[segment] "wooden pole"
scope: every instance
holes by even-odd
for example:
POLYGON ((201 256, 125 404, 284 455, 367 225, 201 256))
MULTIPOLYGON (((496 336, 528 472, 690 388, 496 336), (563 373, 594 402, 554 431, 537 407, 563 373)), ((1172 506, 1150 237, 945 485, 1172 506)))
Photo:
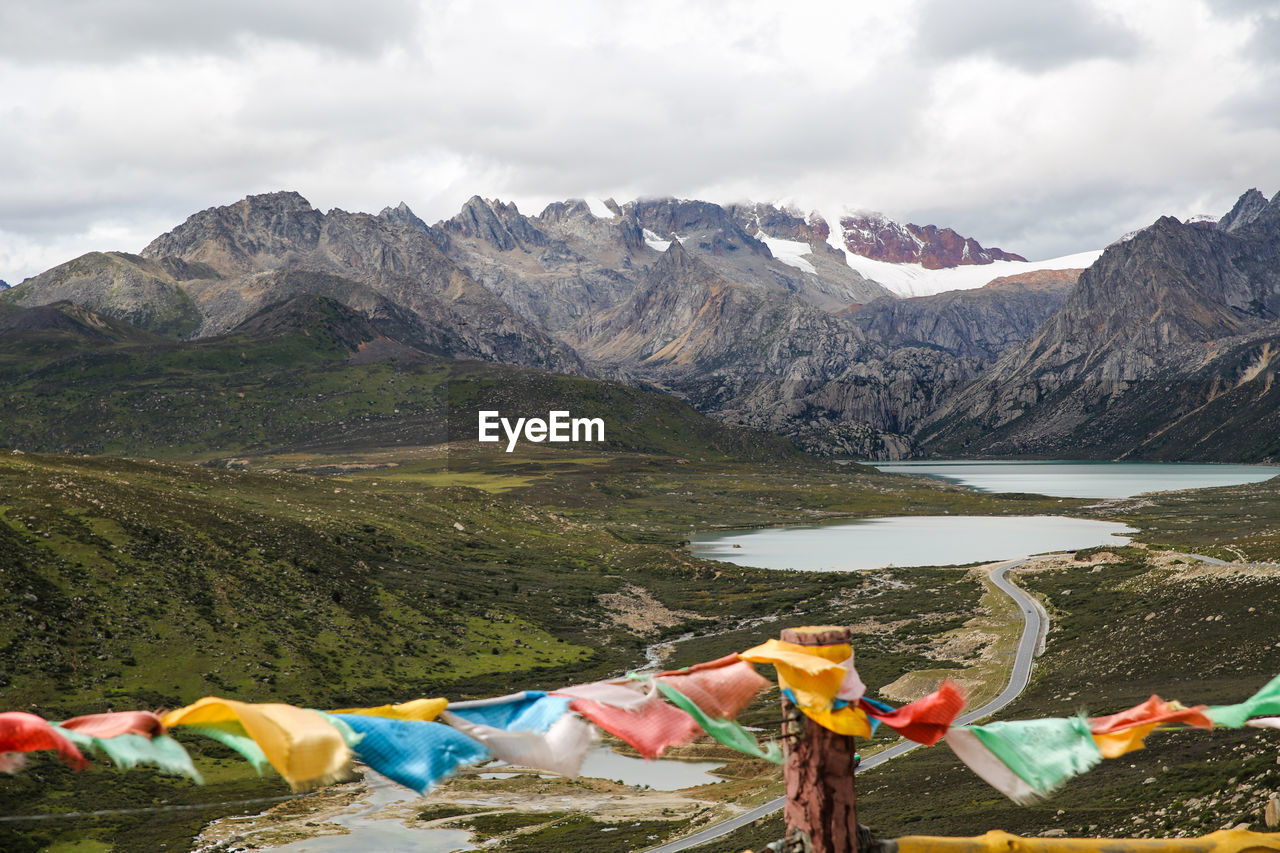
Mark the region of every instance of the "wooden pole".
MULTIPOLYGON (((784 816, 789 839, 799 831, 807 833, 814 853, 858 853, 855 781, 856 753, 854 737, 837 734, 809 720, 784 697, 782 701, 783 718, 796 721, 784 724, 783 736, 786 797, 784 816)), ((850 644, 851 632, 847 627, 827 626, 811 626, 782 630, 782 641, 808 646, 850 644)))

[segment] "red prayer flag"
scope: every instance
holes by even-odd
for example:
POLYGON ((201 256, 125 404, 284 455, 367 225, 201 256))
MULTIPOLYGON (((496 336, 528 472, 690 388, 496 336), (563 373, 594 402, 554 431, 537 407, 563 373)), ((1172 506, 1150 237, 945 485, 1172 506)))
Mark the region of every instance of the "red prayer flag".
POLYGON ((943 737, 963 708, 965 701, 965 692, 948 678, 932 693, 897 709, 890 713, 883 712, 861 699, 860 706, 867 714, 910 740, 927 745, 933 745, 943 737))
POLYGON ((60 723, 58 727, 80 732, 87 735, 99 738, 111 738, 126 734, 135 734, 150 738, 167 733, 167 728, 157 714, 147 711, 129 711, 78 716, 60 723))
POLYGON ((1202 728, 1213 728, 1213 723, 1204 712, 1208 706, 1200 705, 1188 708, 1175 702, 1163 700, 1157 695, 1152 695, 1148 700, 1125 711, 1106 716, 1089 719, 1091 734, 1107 734, 1141 725, 1179 722, 1202 728))
POLYGON ((736 653, 716 660, 698 664, 685 669, 660 673, 654 678, 676 689, 711 718, 733 720, 749 704, 759 690, 770 683, 757 673, 751 664, 739 658, 736 653))
POLYGON ((689 743, 701 732, 701 728, 689 713, 663 702, 655 692, 637 711, 626 711, 586 699, 573 699, 570 708, 603 729, 628 743, 648 759, 658 758, 667 747, 689 743))
POLYGON ((22 753, 50 749, 56 750, 64 762, 78 770, 83 769, 88 762, 76 747, 47 721, 35 715, 23 712, 0 712, 0 753, 22 753))

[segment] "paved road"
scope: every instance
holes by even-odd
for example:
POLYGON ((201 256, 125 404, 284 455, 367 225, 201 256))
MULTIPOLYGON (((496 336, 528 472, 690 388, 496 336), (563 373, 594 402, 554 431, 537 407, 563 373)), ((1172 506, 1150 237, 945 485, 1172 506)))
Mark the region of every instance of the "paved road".
MULTIPOLYGON (((1029 681, 1033 660, 1042 650, 1048 620, 1041 604, 1007 579, 1008 571, 1024 563, 1026 558, 998 564, 991 572, 992 582, 1018 605, 1024 623, 1009 683, 999 695, 982 706, 958 717, 955 724, 968 724, 983 718, 1005 707, 1025 689, 1029 681)), ((755 821, 781 810, 786 802, 784 796, 686 837, 649 849, 644 853, 676 853, 720 838, 755 821)), ((859 769, 860 773, 902 755, 919 745, 913 742, 902 740, 882 751, 863 759, 859 769)))

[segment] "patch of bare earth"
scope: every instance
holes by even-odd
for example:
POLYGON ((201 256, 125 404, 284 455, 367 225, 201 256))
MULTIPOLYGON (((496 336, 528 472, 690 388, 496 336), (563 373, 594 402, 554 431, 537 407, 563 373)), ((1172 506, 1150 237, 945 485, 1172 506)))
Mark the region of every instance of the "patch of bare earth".
POLYGON ((689 611, 675 610, 668 608, 656 599, 644 588, 629 584, 616 593, 599 594, 596 599, 604 609, 604 614, 614 625, 622 627, 637 635, 645 635, 660 629, 707 618, 689 611))

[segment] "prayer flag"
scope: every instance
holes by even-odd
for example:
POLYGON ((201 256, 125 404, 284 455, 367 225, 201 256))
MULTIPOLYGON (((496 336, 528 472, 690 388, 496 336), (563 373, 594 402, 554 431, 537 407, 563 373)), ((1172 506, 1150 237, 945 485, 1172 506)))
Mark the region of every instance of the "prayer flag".
POLYGON ((62 722, 57 725, 62 729, 76 731, 97 738, 111 738, 126 734, 144 735, 148 737, 165 734, 167 730, 161 719, 157 714, 147 711, 126 711, 79 716, 62 722))
POLYGON ((965 692, 956 684, 948 678, 932 693, 888 713, 881 711, 865 701, 861 706, 868 716, 891 728, 910 740, 927 745, 936 744, 945 734, 965 705, 965 692))
POLYGON ((769 682, 757 673, 751 664, 741 659, 735 654, 680 670, 664 672, 653 677, 658 683, 668 685, 692 702, 711 718, 733 720, 769 682))
POLYGON ((706 713, 694 702, 664 680, 657 680, 657 688, 673 705, 689 714, 704 731, 720 743, 741 752, 778 764, 784 763, 781 749, 776 741, 771 741, 763 749, 754 736, 734 720, 719 718, 714 718, 706 713))
POLYGON ((576 685, 551 691, 553 695, 561 695, 576 699, 584 699, 626 711, 638 711, 648 700, 648 694, 634 687, 635 682, 624 680, 613 680, 576 685))
POLYGON ((1144 748, 1146 736, 1161 726, 1177 722, 1203 728, 1212 728, 1213 724, 1205 713, 1206 706, 1187 707, 1178 702, 1162 700, 1159 696, 1153 695, 1146 701, 1125 711, 1089 720, 1092 736, 1104 758, 1115 758, 1133 751, 1144 748))
POLYGON ((328 712, 333 714, 377 716, 392 719, 427 721, 434 720, 448 705, 448 700, 443 698, 419 698, 408 702, 397 704, 388 704, 374 707, 341 709, 328 712))
POLYGON ((700 730, 696 721, 686 712, 663 702, 655 690, 650 692, 644 703, 636 711, 626 711, 587 699, 573 699, 570 708, 605 730, 613 734, 632 746, 647 759, 658 758, 667 747, 689 743, 700 730))
POLYGON ((1249 717, 1280 712, 1280 675, 1278 675, 1252 696, 1243 702, 1231 705, 1209 707, 1205 715, 1216 725, 1231 728, 1242 728, 1249 717))
POLYGON ((1086 720, 1081 717, 999 722, 983 725, 951 727, 946 740, 958 757, 979 775, 1015 802, 1025 804, 1048 795, 1075 776, 1090 769, 1102 760, 1101 752, 1093 740, 1086 720), (1010 774, 1021 780, 1022 785, 1010 778, 1010 774))
POLYGON ((780 687, 791 689, 801 707, 819 711, 830 710, 837 699, 854 702, 865 692, 865 688, 852 664, 852 647, 848 644, 836 644, 821 646, 808 646, 772 639, 739 655, 742 659, 758 663, 769 663, 775 666, 780 687))
POLYGON ((320 714, 310 710, 280 703, 247 703, 213 697, 206 697, 193 704, 169 713, 163 719, 165 726, 224 724, 238 721, 248 736, 256 743, 272 766, 282 775, 294 790, 304 790, 337 782, 351 776, 352 753, 338 729, 320 714))
POLYGON ((451 714, 472 723, 489 726, 495 729, 544 733, 569 710, 570 698, 550 695, 541 691, 525 691, 520 693, 490 699, 453 703, 449 706, 451 714))
POLYGON ((51 749, 56 750, 63 761, 75 769, 83 769, 88 763, 80 751, 65 735, 41 717, 24 712, 0 712, 0 771, 12 773, 20 769, 24 763, 21 753, 51 749))
POLYGON ((437 722, 392 719, 373 715, 338 715, 348 725, 363 737, 355 748, 361 761, 377 772, 396 782, 424 794, 441 780, 455 772, 458 767, 488 760, 491 754, 484 745, 450 726, 437 722))
POLYGON ((566 713, 553 723, 545 733, 516 730, 506 730, 470 721, 450 711, 441 714, 443 721, 484 745, 494 757, 515 766, 547 771, 570 777, 577 777, 587 752, 599 740, 596 730, 575 713, 566 713))
POLYGON ((159 734, 150 737, 142 734, 124 733, 108 737, 101 737, 87 734, 82 730, 67 730, 66 736, 82 749, 105 754, 115 766, 127 769, 145 764, 157 767, 160 771, 189 778, 198 784, 203 784, 203 780, 183 746, 167 734, 159 734))

